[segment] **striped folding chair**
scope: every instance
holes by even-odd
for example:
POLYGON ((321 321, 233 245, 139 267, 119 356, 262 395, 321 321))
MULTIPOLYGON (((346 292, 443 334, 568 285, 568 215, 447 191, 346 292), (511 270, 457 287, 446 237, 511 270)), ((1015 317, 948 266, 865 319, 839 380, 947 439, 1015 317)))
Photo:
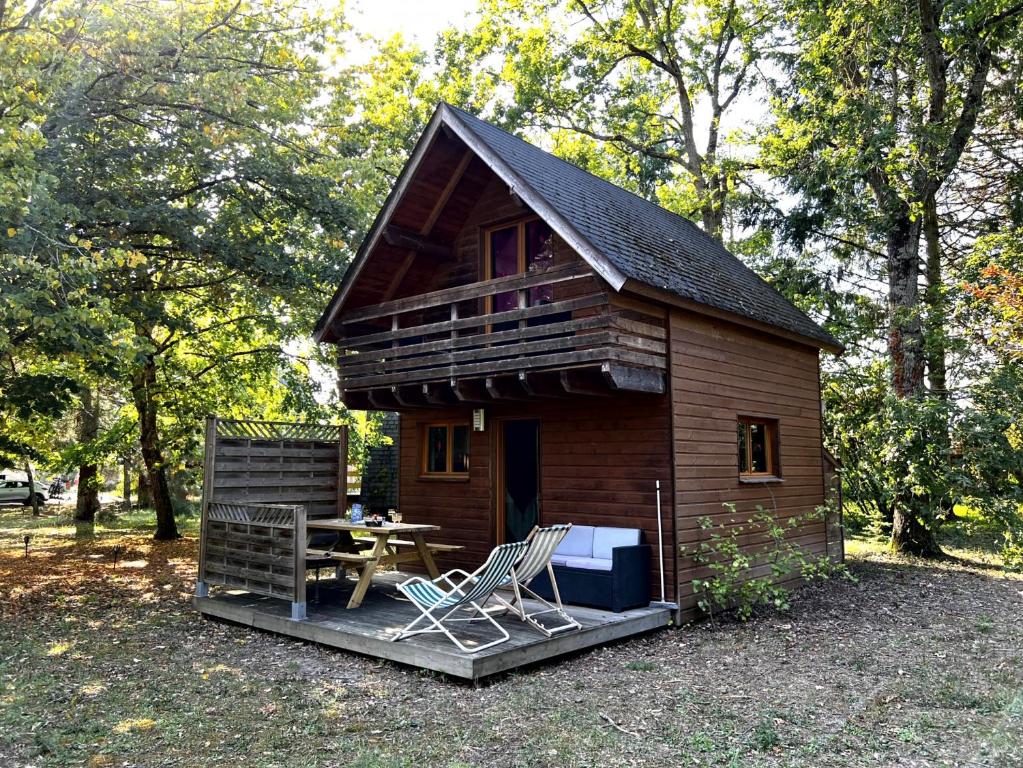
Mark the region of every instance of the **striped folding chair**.
POLYGON ((544 528, 534 527, 527 538, 529 549, 500 586, 512 588, 513 596, 510 602, 495 592, 492 596, 505 610, 510 611, 548 637, 557 633, 581 628, 580 624, 564 610, 551 561, 551 557, 572 526, 568 524, 560 524, 544 528), (547 601, 529 588, 530 582, 546 569, 548 572, 554 596, 554 603, 547 601), (523 601, 523 592, 542 605, 539 610, 529 611, 523 601), (538 617, 552 615, 557 616, 558 623, 552 627, 543 623, 538 617))
POLYGON ((397 641, 419 634, 441 632, 464 653, 475 653, 506 641, 511 636, 495 620, 484 612, 481 606, 489 599, 495 589, 508 579, 512 570, 529 547, 529 543, 524 541, 500 545, 493 550, 484 564, 472 574, 459 570, 452 570, 431 581, 421 577, 413 577, 398 585, 397 589, 411 601, 422 614, 390 639, 397 641), (472 608, 498 630, 500 638, 471 649, 458 640, 446 626, 444 622, 471 621, 478 620, 473 618, 452 618, 452 614, 462 608, 472 608), (453 574, 459 578, 457 582, 452 578, 453 574))

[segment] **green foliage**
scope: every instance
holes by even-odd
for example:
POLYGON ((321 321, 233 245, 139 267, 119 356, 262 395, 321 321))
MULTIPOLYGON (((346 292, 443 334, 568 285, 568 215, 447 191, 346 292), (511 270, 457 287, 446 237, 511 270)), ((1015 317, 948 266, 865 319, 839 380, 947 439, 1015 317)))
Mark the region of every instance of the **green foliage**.
POLYGON ((756 748, 761 751, 767 751, 773 749, 781 744, 781 739, 771 720, 764 718, 756 727, 753 734, 753 742, 756 748))
POLYGON ((707 0, 686 3, 626 0, 583 2, 559 0, 498 0, 481 4, 479 25, 464 34, 450 33, 442 38, 441 54, 449 77, 462 82, 494 86, 493 116, 512 128, 537 130, 557 153, 593 172, 698 221, 714 235, 720 237, 733 199, 740 200, 754 180, 745 148, 738 98, 755 91, 762 82, 759 66, 773 41, 778 6, 760 1, 741 3, 707 0))
POLYGON ((966 504, 976 508, 1003 531, 1006 561, 1016 559, 1023 529, 1019 511, 1023 496, 1023 372, 1018 364, 1008 364, 990 372, 987 378, 973 384, 971 401, 899 398, 888 392, 886 367, 879 362, 866 368, 853 367, 825 376, 822 394, 826 411, 826 441, 840 462, 844 494, 862 512, 862 526, 877 534, 889 533, 896 499, 915 499, 914 508, 921 521, 936 531, 948 521, 956 504, 966 504))
POLYGON ((737 517, 735 504, 728 503, 723 505, 731 516, 727 521, 716 522, 710 517, 699 518, 698 524, 705 537, 698 545, 680 547, 680 555, 709 570, 710 576, 693 579, 693 591, 698 597, 697 605, 712 619, 724 612, 733 612, 743 621, 748 620, 758 608, 764 607, 786 612, 790 606, 788 590, 777 582, 788 577, 798 576, 807 581, 825 579, 837 574, 852 578, 843 564, 834 564, 828 556, 809 553, 791 540, 793 532, 806 524, 822 520, 827 512, 825 507, 806 515, 781 518, 758 504, 753 514, 737 517))
POLYGON ((909 400, 897 397, 888 390, 887 366, 878 362, 866 367, 851 367, 827 376, 823 384, 822 396, 827 414, 827 443, 842 465, 842 481, 846 496, 869 509, 869 514, 890 530, 894 506, 898 499, 909 497, 919 499, 918 514, 928 516, 928 523, 934 523, 938 511, 953 499, 955 478, 949 459, 948 421, 951 409, 947 402, 935 399, 909 400))
MULTIPOLYGON (((68 451, 47 447, 54 463, 111 454, 140 433, 130 422, 152 416, 147 463, 162 472, 195 465, 205 413, 265 418, 327 418, 310 373, 309 330, 348 262, 348 245, 363 226, 364 214, 336 190, 350 152, 325 155, 316 109, 329 80, 322 68, 343 26, 341 20, 309 11, 293 0, 210 1, 186 4, 96 2, 85 12, 74 2, 38 3, 17 30, 0 33, 3 76, 20 78, 45 94, 19 112, 20 130, 33 136, 19 156, 21 184, 4 186, 0 201, 4 224, 0 239, 0 353, 20 375, 57 375, 76 382, 103 383, 118 412, 95 444, 68 451)), ((14 393, 0 381, 7 402, 14 393)))

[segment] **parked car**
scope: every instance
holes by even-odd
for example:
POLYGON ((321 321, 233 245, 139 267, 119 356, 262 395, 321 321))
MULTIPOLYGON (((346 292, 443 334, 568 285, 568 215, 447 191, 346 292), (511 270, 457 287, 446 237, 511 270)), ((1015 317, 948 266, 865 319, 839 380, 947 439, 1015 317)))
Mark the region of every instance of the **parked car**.
MULTIPOLYGON (((29 485, 28 481, 22 480, 6 480, 0 483, 0 503, 20 503, 26 505, 31 504, 31 497, 29 493, 29 485)), ((45 503, 48 498, 47 490, 45 485, 41 483, 37 483, 35 487, 35 493, 40 503, 45 503)))

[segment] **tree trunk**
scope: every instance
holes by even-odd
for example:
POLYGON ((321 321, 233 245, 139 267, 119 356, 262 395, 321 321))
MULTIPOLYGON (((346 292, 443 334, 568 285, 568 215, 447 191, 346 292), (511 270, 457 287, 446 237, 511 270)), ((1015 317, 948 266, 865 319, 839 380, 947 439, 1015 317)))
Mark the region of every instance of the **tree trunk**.
POLYGON ((176 525, 166 473, 165 461, 162 452, 157 423, 158 402, 156 398, 156 365, 152 355, 146 357, 144 365, 134 373, 132 391, 133 397, 139 417, 141 450, 147 473, 148 487, 156 514, 157 526, 154 538, 158 540, 172 540, 180 538, 176 525))
POLYGON ((725 190, 721 188, 720 180, 715 178, 707 188, 706 197, 701 207, 701 218, 703 230, 719 241, 723 243, 723 235, 725 196, 725 190))
POLYGON ((925 347, 929 389, 934 396, 944 399, 948 398, 947 381, 945 332, 946 330, 946 316, 943 290, 939 224, 936 201, 934 195, 930 195, 924 205, 923 230, 926 248, 926 289, 924 298, 927 306, 927 317, 925 347))
MULTIPOLYGON (((75 522, 93 523, 100 508, 99 495, 99 469, 96 463, 80 464, 77 499, 74 517, 75 522)), ((95 441, 99 430, 99 402, 91 388, 86 388, 82 395, 82 406, 79 416, 79 424, 78 441, 81 446, 95 441)))
POLYGON ((924 355, 918 284, 920 264, 919 259, 920 222, 911 218, 907 205, 887 237, 887 259, 889 282, 888 304, 889 314, 889 352, 891 363, 891 380, 893 391, 901 398, 915 397, 924 393, 924 355))
POLYGON ((124 506, 126 512, 130 512, 131 508, 131 469, 129 460, 126 456, 122 462, 122 478, 124 506))
MULTIPOLYGON (((905 205, 890 231, 887 240, 887 253, 889 277, 889 351, 891 366, 892 388, 899 398, 917 398, 925 395, 924 375, 925 363, 918 283, 920 269, 919 246, 921 231, 920 221, 910 216, 909 207, 905 205)), ((934 518, 929 513, 927 498, 905 492, 894 502, 891 544, 894 551, 928 557, 939 556, 941 552, 931 528, 926 521, 934 518)))
POLYGON ((144 466, 138 475, 137 485, 138 507, 144 509, 149 509, 153 507, 152 495, 149 489, 148 477, 144 466))
POLYGON ((36 493, 34 472, 30 461, 26 461, 25 468, 28 484, 28 488, 30 503, 32 507, 34 518, 41 515, 38 495, 36 493))
MULTIPOLYGON (((928 387, 931 396, 944 401, 948 400, 946 353, 947 310, 943 288, 943 272, 942 267, 939 220, 935 195, 931 193, 925 201, 922 225, 925 245, 925 270, 926 288, 923 299, 927 309, 925 325, 925 351, 928 387)), ((933 436, 940 441, 943 454, 951 465, 951 437, 947 422, 945 432, 933 436)), ((942 520, 954 519, 955 498, 944 498, 939 503, 942 520)))
POLYGON ((927 503, 925 499, 912 496, 904 499, 899 499, 895 510, 892 534, 892 545, 896 551, 906 554, 911 554, 923 557, 940 557, 943 553, 938 545, 931 528, 922 522, 920 517, 912 508, 913 503, 927 503))

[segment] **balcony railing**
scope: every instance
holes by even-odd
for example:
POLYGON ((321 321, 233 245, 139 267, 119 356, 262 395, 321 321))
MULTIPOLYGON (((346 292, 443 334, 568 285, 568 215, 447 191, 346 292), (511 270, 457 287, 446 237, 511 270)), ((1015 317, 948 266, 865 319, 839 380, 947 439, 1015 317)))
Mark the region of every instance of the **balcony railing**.
POLYGON ((358 391, 515 374, 525 371, 560 370, 608 363, 658 371, 665 369, 665 332, 662 319, 612 304, 588 267, 574 265, 553 267, 544 271, 487 280, 353 310, 340 319, 344 330, 341 340, 340 378, 343 391, 358 391), (487 297, 514 295, 516 308, 487 312, 495 302, 487 297), (550 285, 550 302, 529 306, 530 291, 550 285))

